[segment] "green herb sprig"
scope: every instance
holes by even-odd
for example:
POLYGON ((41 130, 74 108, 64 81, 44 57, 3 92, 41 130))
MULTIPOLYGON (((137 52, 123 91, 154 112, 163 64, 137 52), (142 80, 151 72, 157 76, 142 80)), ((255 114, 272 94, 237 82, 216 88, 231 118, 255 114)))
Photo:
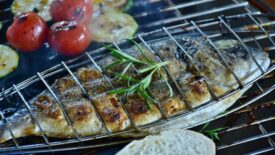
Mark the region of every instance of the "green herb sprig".
POLYGON ((219 132, 220 132, 226 129, 226 127, 222 127, 214 129, 208 130, 205 129, 209 126, 209 123, 207 123, 198 131, 200 132, 211 138, 213 140, 215 140, 220 141, 219 132))
POLYGON ((114 90, 113 90, 108 93, 115 94, 121 94, 125 93, 127 96, 136 93, 143 97, 149 109, 151 110, 151 103, 157 103, 157 101, 149 94, 147 90, 150 85, 152 82, 152 80, 154 73, 159 73, 164 80, 169 89, 170 93, 170 96, 173 96, 173 92, 172 88, 166 78, 161 71, 162 67, 163 67, 169 64, 169 62, 168 61, 162 62, 156 62, 146 55, 145 51, 141 48, 139 44, 132 40, 129 40, 135 44, 139 52, 143 55, 145 60, 140 60, 117 49, 113 48, 109 46, 104 46, 110 51, 111 51, 112 56, 116 59, 113 63, 107 66, 107 68, 112 68, 123 64, 126 66, 121 73, 115 75, 119 79, 127 80, 128 81, 127 86, 126 88, 121 88, 114 90), (129 76, 125 74, 129 69, 131 66, 135 67, 135 65, 141 65, 145 66, 141 69, 137 70, 138 74, 148 74, 142 79, 136 79, 133 77, 129 76))

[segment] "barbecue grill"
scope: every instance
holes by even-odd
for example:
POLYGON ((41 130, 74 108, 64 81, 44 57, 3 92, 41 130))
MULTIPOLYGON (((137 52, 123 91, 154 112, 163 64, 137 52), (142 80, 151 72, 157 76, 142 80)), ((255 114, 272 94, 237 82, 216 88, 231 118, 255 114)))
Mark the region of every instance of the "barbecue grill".
MULTIPOLYGON (((54 79, 69 74, 80 88, 87 95, 86 91, 73 73, 76 68, 87 65, 94 65, 98 70, 104 74, 104 71, 96 62, 110 53, 104 48, 99 48, 100 44, 93 44, 86 53, 76 58, 72 59, 52 55, 51 51, 47 52, 49 59, 45 60, 35 68, 25 69, 29 66, 26 65, 11 75, 1 80, 2 92, 0 96, 0 104, 4 107, 8 104, 19 104, 27 107, 34 121, 38 126, 41 132, 42 138, 14 138, 11 128, 9 131, 13 139, 6 143, 0 145, 0 153, 37 153, 74 150, 87 149, 100 150, 101 147, 120 146, 134 139, 123 139, 115 137, 124 133, 129 133, 184 116, 195 111, 213 104, 253 84, 253 87, 242 96, 230 109, 214 118, 189 127, 199 131, 202 127, 199 125, 212 121, 207 128, 208 130, 220 127, 225 127, 217 133, 222 137, 217 143, 217 154, 274 154, 275 146, 275 114, 274 102, 275 76, 275 56, 274 52, 275 48, 275 43, 274 39, 275 33, 274 23, 271 19, 275 17, 275 13, 262 13, 253 7, 249 2, 240 0, 226 0, 222 1, 214 0, 200 0, 183 2, 180 0, 135 0, 132 9, 128 12, 132 14, 140 25, 139 32, 134 39, 139 43, 144 44, 153 54, 154 52, 148 43, 153 40, 164 37, 169 38, 177 44, 180 50, 185 51, 174 38, 176 35, 183 34, 202 36, 216 51, 220 56, 220 61, 223 61, 223 57, 213 41, 223 37, 228 37, 238 40, 245 49, 250 53, 247 46, 259 48, 269 53, 272 63, 266 72, 258 64, 258 68, 263 73, 256 79, 248 83, 241 83, 237 76, 231 72, 239 83, 238 88, 220 97, 214 96, 212 101, 195 108, 188 106, 190 111, 171 117, 166 117, 166 115, 162 110, 163 119, 152 124, 141 126, 137 126, 133 123, 133 128, 118 132, 110 133, 107 129, 105 134, 95 136, 81 137, 75 130, 75 137, 67 140, 48 138, 43 131, 31 110, 28 102, 33 96, 38 94, 45 89, 48 89, 52 96, 58 101, 60 101, 58 97, 51 88, 54 79), (23 71, 26 75, 20 76, 23 71), (43 64, 51 61, 51 64, 43 64), (53 66, 46 70, 49 66, 53 66), (23 81, 23 78, 28 79, 23 81)), ((11 23, 12 17, 9 7, 11 2, 7 0, 0 0, 0 19, 4 25, 1 36, 4 36, 4 30, 11 23)), ((122 42, 110 44, 116 48, 122 50, 132 45, 129 41, 122 41, 122 42)), ((4 108, 0 108, 0 117, 3 121, 10 112, 4 108)), ((63 107, 61 102, 58 102, 70 126, 72 124, 63 107)), ((32 57, 27 55, 21 55, 25 61, 30 61, 39 56, 37 55, 32 57)), ((181 92, 176 81, 170 75, 170 81, 175 85, 177 90, 181 92)), ((104 77, 111 83, 110 77, 106 75, 104 77)), ((48 48, 46 47, 40 50, 45 53, 48 48)), ((1 43, 5 43, 4 37, 0 39, 1 43)), ((230 66, 224 62, 223 64, 230 69, 230 66)), ((162 60, 156 55, 159 61, 163 61, 162 60)), ((8 121, 6 124, 9 127, 8 121)))

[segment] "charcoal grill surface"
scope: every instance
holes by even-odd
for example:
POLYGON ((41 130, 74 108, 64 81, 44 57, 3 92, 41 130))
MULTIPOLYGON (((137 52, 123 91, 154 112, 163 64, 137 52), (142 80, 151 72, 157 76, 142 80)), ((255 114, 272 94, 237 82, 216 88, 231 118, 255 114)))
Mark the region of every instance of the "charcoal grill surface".
MULTIPOLYGON (((165 27, 182 24, 185 29, 193 28, 195 33, 199 33, 189 21, 201 21, 201 25, 199 25, 203 31, 207 31, 211 30, 220 29, 221 20, 216 20, 220 15, 229 16, 239 15, 248 13, 255 14, 261 13, 247 2, 239 0, 201 0, 193 1, 171 0, 135 0, 132 9, 128 12, 134 16, 140 26, 139 32, 147 32, 165 27), (213 21, 204 22, 201 20, 213 19, 213 21)), ((210 123, 208 129, 220 127, 228 127, 220 133, 221 141, 217 141, 217 146, 218 154, 242 154, 246 153, 259 154, 274 154, 275 125, 274 90, 272 92, 251 105, 247 106, 240 111, 234 113, 210 123), (261 105, 268 105, 266 106, 259 106, 261 105)), ((11 87, 13 83, 18 83, 44 70, 69 59, 55 54, 56 53, 45 46, 37 52, 33 54, 21 54, 20 66, 18 70, 0 81, 2 89, 11 87), (33 62, 40 62, 33 66, 33 62)), ((275 84, 274 79, 274 70, 270 76, 258 81, 251 90, 247 92, 243 98, 239 100, 235 107, 242 105, 266 91, 275 84)), ((5 0, 0 0, 0 20, 4 22, 4 28, 1 33, 0 43, 6 43, 5 36, 5 29, 10 24, 12 17, 9 8, 11 1, 5 0)), ((274 60, 274 44, 267 37, 258 40, 259 46, 269 52, 272 59, 274 60)), ((229 23, 232 28, 236 28, 255 23, 249 19, 249 17, 239 19, 229 23)), ((118 151, 124 144, 106 149, 93 149, 88 150, 97 154, 112 154, 118 151)), ((91 51, 101 46, 101 44, 93 43, 87 51, 91 51)), ((264 23, 269 20, 265 17, 255 17, 259 23, 264 23)), ((249 42, 249 33, 241 34, 242 39, 246 37, 249 42)), ((269 32, 272 40, 275 35, 273 26, 273 32, 269 32)), ((80 144, 76 147, 82 148, 86 147, 80 144)), ((71 153, 83 153, 83 151, 70 152, 71 153)), ((197 127, 193 130, 200 130, 202 127, 197 127)), ((254 40, 252 39, 252 45, 255 46, 254 40)), ((200 24, 200 22, 195 22, 195 24, 200 24)), ((44 150, 50 150, 48 147, 44 150)), ((67 148, 69 150, 74 148, 67 148)))

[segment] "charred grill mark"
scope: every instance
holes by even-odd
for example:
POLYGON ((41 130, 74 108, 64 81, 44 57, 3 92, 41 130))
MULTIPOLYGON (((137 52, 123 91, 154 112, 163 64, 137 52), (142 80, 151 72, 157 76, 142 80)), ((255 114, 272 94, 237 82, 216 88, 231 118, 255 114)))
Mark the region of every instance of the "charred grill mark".
POLYGON ((102 77, 102 75, 99 71, 92 69, 91 70, 87 69, 83 69, 78 72, 78 76, 81 82, 88 82, 88 81, 97 79, 102 77))
POLYGON ((201 76, 197 76, 197 75, 192 78, 193 83, 192 81, 191 86, 192 90, 200 94, 204 94, 203 84, 204 78, 201 76))
POLYGON ((65 78, 58 79, 57 82, 56 86, 57 90, 61 93, 63 93, 67 90, 71 88, 76 85, 74 81, 72 81, 74 80, 68 77, 63 77, 65 78))
POLYGON ((53 28, 52 26, 53 31, 57 32, 60 31, 67 31, 72 30, 76 28, 78 23, 75 21, 64 21, 54 24, 53 28))
POLYGON ((259 109, 263 109, 267 108, 267 109, 271 108, 275 106, 275 101, 273 102, 269 102, 253 106, 248 107, 244 109, 234 113, 235 114, 249 113, 251 111, 255 111, 259 109))
POLYGON ((18 16, 18 21, 17 22, 18 24, 21 23, 25 22, 27 19, 27 15, 23 14, 23 15, 18 16))
POLYGON ((119 108, 120 106, 117 99, 113 97, 109 99, 111 100, 110 101, 115 108, 119 108))
POLYGON ((47 116, 51 117, 49 118, 57 119, 61 116, 61 112, 60 109, 49 109, 47 112, 47 116))
POLYGON ((100 94, 106 92, 106 91, 111 89, 111 87, 109 83, 106 83, 108 82, 104 80, 106 79, 98 79, 97 81, 89 82, 84 84, 84 87, 87 91, 88 89, 88 94, 91 96, 96 96, 94 95, 100 94))
POLYGON ((47 96, 39 96, 35 102, 33 104, 40 109, 43 110, 47 109, 52 106, 52 100, 47 96))
POLYGON ((107 115, 107 120, 105 121, 113 123, 119 120, 120 120, 121 116, 121 115, 120 111, 116 109, 111 109, 106 107, 103 109, 103 113, 106 117, 107 115))
POLYGON ((170 98, 166 100, 163 102, 162 103, 163 108, 165 112, 169 115, 173 114, 183 109, 184 107, 184 103, 177 97, 173 98, 170 98))
POLYGON ((204 92, 202 83, 193 83, 192 85, 191 83, 192 90, 200 94, 204 94, 204 92))
POLYGON ((75 105, 68 108, 68 112, 71 117, 71 119, 73 119, 75 121, 83 121, 83 120, 88 118, 88 116, 92 111, 91 107, 90 107, 86 105, 80 104, 82 105, 75 105))
POLYGON ((202 76, 200 76, 196 75, 196 76, 193 77, 194 80, 200 82, 201 84, 204 79, 202 76))
POLYGON ((131 111, 136 114, 142 114, 147 112, 148 110, 147 106, 146 105, 143 100, 137 100, 135 101, 131 101, 129 102, 131 111))
POLYGON ((251 111, 248 113, 249 121, 248 123, 250 124, 256 121, 256 117, 253 111, 251 111))

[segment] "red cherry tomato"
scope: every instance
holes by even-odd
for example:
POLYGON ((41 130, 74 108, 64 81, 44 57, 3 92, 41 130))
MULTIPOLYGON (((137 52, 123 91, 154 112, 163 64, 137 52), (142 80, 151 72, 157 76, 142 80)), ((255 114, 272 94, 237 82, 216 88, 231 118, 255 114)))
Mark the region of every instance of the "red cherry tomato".
POLYGON ((71 56, 79 54, 85 50, 88 46, 90 42, 90 36, 87 29, 84 25, 80 24, 79 24, 75 21, 61 21, 63 22, 59 22, 52 25, 49 32, 49 44, 54 48, 60 53, 67 56, 71 56))
POLYGON ((54 0, 51 5, 50 10, 51 15, 54 21, 72 21, 74 20, 80 23, 88 23, 92 16, 93 10, 93 8, 91 0, 54 0))
POLYGON ((7 29, 6 35, 7 39, 11 46, 22 51, 27 52, 31 52, 37 50, 45 41, 47 37, 48 29, 46 24, 44 20, 39 16, 35 13, 31 12, 27 13, 25 13, 21 15, 15 17, 13 22, 11 26, 7 29))

